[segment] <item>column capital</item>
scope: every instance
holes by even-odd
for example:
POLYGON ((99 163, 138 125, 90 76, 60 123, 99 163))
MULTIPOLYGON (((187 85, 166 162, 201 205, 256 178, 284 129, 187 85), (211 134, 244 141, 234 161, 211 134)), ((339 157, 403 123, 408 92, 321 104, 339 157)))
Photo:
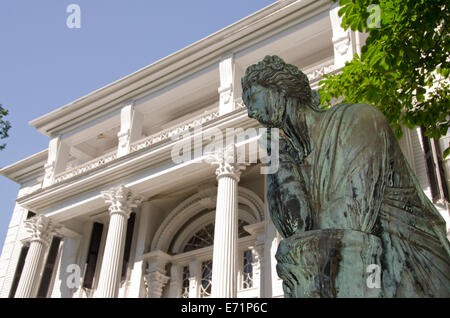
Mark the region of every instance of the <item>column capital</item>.
POLYGON ((117 213, 123 214, 128 218, 131 213, 133 207, 137 207, 143 200, 142 196, 134 195, 131 190, 122 185, 118 187, 105 191, 101 192, 102 195, 106 202, 109 206, 110 215, 117 213))
POLYGON ((25 222, 25 226, 27 230, 31 235, 30 242, 36 241, 44 243, 46 246, 49 245, 52 239, 53 235, 58 233, 62 226, 49 218, 43 215, 38 215, 26 221, 25 222))
POLYGON ((169 277, 167 276, 163 273, 159 271, 154 271, 145 275, 144 278, 147 288, 148 298, 161 298, 162 292, 164 287, 167 283, 169 281, 169 277))
POLYGON ((118 294, 120 282, 120 272, 123 264, 122 260, 125 247, 126 234, 127 230, 127 219, 130 215, 132 208, 136 207, 142 200, 142 198, 133 194, 131 190, 122 185, 101 193, 107 204, 109 204, 110 220, 104 252, 98 286, 95 296, 99 298, 116 298, 118 294))
POLYGON ((238 163, 237 158, 237 150, 235 144, 231 144, 224 148, 221 148, 215 152, 207 154, 207 155, 204 161, 209 164, 214 165, 218 165, 216 172, 217 180, 223 177, 230 177, 239 182, 241 173, 241 171, 245 169, 245 163, 238 163))
POLYGON ((59 225, 49 218, 42 215, 38 215, 25 222, 25 227, 31 234, 29 249, 27 254, 22 272, 16 292, 14 296, 16 298, 32 298, 36 297, 42 268, 46 251, 52 239, 53 234, 57 233, 59 225))
POLYGON ((171 260, 171 256, 159 250, 156 250, 144 256, 144 258, 148 264, 145 277, 144 275, 145 280, 148 298, 160 298, 162 294, 162 290, 169 280, 169 278, 166 274, 166 264, 171 260))

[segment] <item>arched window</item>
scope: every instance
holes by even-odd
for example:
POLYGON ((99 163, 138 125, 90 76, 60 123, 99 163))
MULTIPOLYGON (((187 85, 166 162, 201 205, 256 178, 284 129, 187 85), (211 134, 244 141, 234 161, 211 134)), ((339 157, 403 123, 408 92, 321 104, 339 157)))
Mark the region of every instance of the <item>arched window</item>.
POLYGON ((203 298, 211 296, 212 282, 212 260, 209 260, 202 262, 202 266, 201 275, 202 275, 201 279, 200 292, 200 296, 203 298))
MULTIPOLYGON (((187 252, 205 247, 210 246, 214 244, 214 223, 210 223, 205 225, 197 232, 192 236, 183 248, 183 252, 187 252)), ((242 238, 250 234, 245 231, 244 227, 249 223, 243 220, 238 220, 238 238, 242 238)))
MULTIPOLYGON (((185 253, 212 246, 214 243, 214 222, 210 222, 195 232, 187 242, 182 250, 185 253)), ((197 280, 199 283, 199 296, 203 298, 211 296, 212 282, 212 259, 208 259, 201 262, 201 267, 200 272, 201 276, 197 280)), ((252 282, 253 274, 251 250, 245 250, 242 256, 243 262, 241 270, 242 272, 241 283, 240 285, 242 289, 247 289, 253 286, 252 282)), ((183 266, 183 280, 181 294, 183 298, 189 298, 190 282, 191 276, 189 270, 189 266, 183 266)), ((243 228, 250 223, 243 220, 238 220, 238 238, 242 238, 250 234, 243 228)))
MULTIPOLYGON (((208 188, 189 197, 174 208, 165 218, 154 235, 150 249, 154 251, 161 251, 171 256, 171 283, 166 285, 163 295, 186 298, 191 297, 210 297, 212 288, 212 272, 214 239, 215 203, 217 199, 217 188, 208 188)), ((264 219, 264 202, 252 191, 243 187, 238 188, 238 232, 237 277, 238 295, 242 292, 247 297, 253 297, 259 294, 259 284, 254 284, 254 275, 258 279, 259 271, 253 273, 254 261, 251 250, 257 238, 255 232, 255 224, 261 227, 264 219)))

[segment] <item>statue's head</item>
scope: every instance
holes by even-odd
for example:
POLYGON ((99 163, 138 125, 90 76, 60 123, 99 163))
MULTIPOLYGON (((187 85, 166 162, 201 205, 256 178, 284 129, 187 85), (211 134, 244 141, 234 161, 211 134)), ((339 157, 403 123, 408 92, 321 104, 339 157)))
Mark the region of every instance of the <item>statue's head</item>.
POLYGON ((243 100, 248 109, 248 114, 250 118, 255 118, 267 127, 277 127, 281 128, 287 100, 292 99, 296 101, 296 105, 301 106, 312 106, 312 94, 307 76, 300 71, 296 66, 285 63, 282 59, 277 56, 266 56, 262 61, 247 68, 246 73, 242 80, 243 100))

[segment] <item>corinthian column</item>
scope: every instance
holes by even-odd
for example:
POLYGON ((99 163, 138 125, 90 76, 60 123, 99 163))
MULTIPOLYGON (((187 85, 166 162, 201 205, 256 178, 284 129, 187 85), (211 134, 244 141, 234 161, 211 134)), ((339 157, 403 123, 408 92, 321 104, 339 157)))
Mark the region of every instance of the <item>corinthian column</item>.
POLYGON ((236 163, 236 148, 234 144, 209 156, 206 161, 211 164, 218 165, 216 172, 218 183, 218 190, 216 207, 215 226, 213 253, 212 286, 212 297, 219 298, 235 298, 237 295, 237 260, 238 218, 238 184, 240 177, 240 171, 246 166, 236 163))
POLYGON ((21 276, 15 296, 17 298, 31 298, 36 297, 37 289, 40 275, 46 250, 51 241, 53 235, 59 226, 47 217, 39 215, 26 221, 25 225, 27 229, 31 234, 30 244, 21 276))
POLYGON ((132 194, 130 190, 123 186, 118 187, 101 193, 105 200, 109 205, 110 219, 107 237, 102 264, 97 291, 95 296, 99 298, 117 298, 120 281, 120 277, 123 261, 123 256, 126 236, 127 224, 128 219, 133 207, 136 207, 143 199, 132 194))

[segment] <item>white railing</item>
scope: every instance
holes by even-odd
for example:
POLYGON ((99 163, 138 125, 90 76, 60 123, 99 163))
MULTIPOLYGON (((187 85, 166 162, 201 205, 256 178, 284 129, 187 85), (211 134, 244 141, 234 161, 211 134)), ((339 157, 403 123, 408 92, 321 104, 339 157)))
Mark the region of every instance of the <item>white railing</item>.
MULTIPOLYGON (((197 117, 186 121, 140 140, 130 145, 130 153, 132 153, 142 149, 148 148, 155 145, 170 140, 173 136, 178 136, 196 127, 199 127, 219 117, 219 110, 214 110, 205 112, 197 117)), ((53 185, 64 181, 83 174, 105 165, 117 159, 117 150, 115 150, 102 156, 63 172, 54 177, 53 185)), ((238 108, 243 106, 239 104, 238 108)))
POLYGON ((130 153, 137 151, 168 140, 175 136, 179 136, 185 133, 194 128, 199 127, 206 123, 211 121, 219 117, 219 113, 218 109, 213 111, 206 112, 196 118, 188 120, 177 125, 173 127, 168 128, 134 143, 130 147, 130 153))
MULTIPOLYGON (((335 73, 341 70, 341 68, 337 68, 334 64, 334 62, 328 64, 316 66, 316 67, 308 71, 306 74, 307 77, 310 82, 314 82, 320 79, 325 75, 327 75, 331 73, 335 73)), ((235 100, 236 105, 236 109, 241 108, 245 108, 242 98, 239 98, 235 100)))
POLYGON ((81 165, 63 172, 56 176, 53 182, 53 184, 59 183, 63 181, 85 173, 100 167, 116 159, 117 157, 117 150, 113 151, 115 152, 111 152, 87 162, 82 164, 81 165))
POLYGON ((310 71, 307 73, 306 74, 310 82, 313 82, 320 79, 325 75, 332 73, 339 70, 334 64, 323 65, 310 71))

